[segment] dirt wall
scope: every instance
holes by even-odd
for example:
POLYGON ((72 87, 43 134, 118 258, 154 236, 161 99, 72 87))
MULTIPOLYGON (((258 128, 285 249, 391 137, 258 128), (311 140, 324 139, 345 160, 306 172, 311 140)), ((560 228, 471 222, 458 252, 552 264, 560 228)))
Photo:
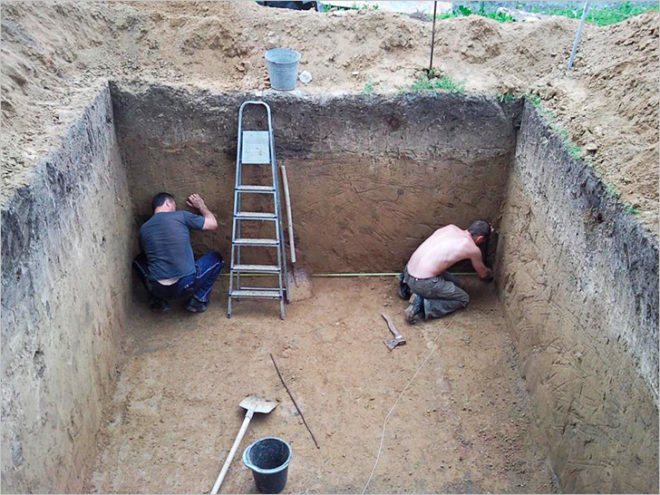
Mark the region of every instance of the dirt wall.
POLYGON ((525 105, 501 228, 497 281, 519 354, 521 370, 533 402, 540 438, 546 440, 551 464, 565 492, 658 492, 658 241, 646 232, 595 176, 591 168, 567 155, 560 138, 552 132, 533 105, 525 105))
POLYGON ((497 215, 503 200, 507 174, 515 143, 516 103, 503 106, 493 99, 445 94, 391 97, 343 95, 321 97, 286 95, 269 92, 263 94, 221 94, 195 89, 142 84, 112 84, 118 132, 138 221, 148 218, 150 198, 160 189, 175 193, 181 207, 187 194, 200 192, 218 217, 220 227, 215 234, 196 234, 192 242, 197 251, 214 248, 229 256, 230 248, 238 107, 246 99, 262 98, 272 105, 278 161, 286 165, 290 186, 299 262, 312 271, 383 271, 400 269, 416 246, 438 226, 452 222, 466 226, 472 219, 497 215))
POLYGON ((130 244, 125 239, 131 222, 127 183, 115 136, 110 93, 106 84, 66 134, 59 148, 51 152, 35 170, 28 185, 20 187, 2 208, 2 492, 80 492, 96 450, 95 435, 100 424, 103 404, 115 380, 120 338, 124 328, 128 289, 130 244))

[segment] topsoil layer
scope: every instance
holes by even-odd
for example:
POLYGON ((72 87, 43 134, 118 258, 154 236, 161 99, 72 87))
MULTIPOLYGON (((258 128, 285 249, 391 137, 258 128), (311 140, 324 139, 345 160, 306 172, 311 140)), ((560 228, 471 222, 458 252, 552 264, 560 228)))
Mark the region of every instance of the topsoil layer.
MULTIPOLYGON (((309 93, 346 92, 394 92, 411 86, 420 68, 427 67, 432 23, 382 11, 347 11, 325 14, 262 8, 253 2, 236 2, 162 2, 62 3, 54 4, 7 2, 2 3, 2 29, 3 203, 16 187, 26 183, 35 164, 46 157, 89 96, 90 87, 100 79, 144 79, 191 83, 224 91, 266 89, 268 84, 262 53, 272 47, 289 46, 302 52, 301 70, 312 72, 312 82, 299 88, 309 93)), ((658 24, 660 14, 648 13, 617 25, 603 28, 587 25, 573 72, 566 73, 565 67, 578 21, 557 17, 529 23, 501 23, 475 16, 442 21, 436 25, 435 68, 464 84, 468 92, 537 94, 581 149, 582 154, 629 205, 640 210, 640 221, 653 230, 657 230, 658 168, 658 24)))

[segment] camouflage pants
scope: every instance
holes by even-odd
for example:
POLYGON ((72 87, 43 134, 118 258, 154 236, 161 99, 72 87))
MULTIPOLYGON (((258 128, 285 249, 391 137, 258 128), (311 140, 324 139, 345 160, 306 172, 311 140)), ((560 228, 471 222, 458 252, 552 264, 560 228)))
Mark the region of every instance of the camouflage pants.
POLYGON ((454 276, 448 272, 444 272, 434 277, 421 279, 409 275, 406 268, 403 273, 403 282, 407 284, 412 292, 420 296, 424 299, 424 310, 426 319, 443 317, 459 309, 466 307, 469 302, 469 296, 464 290, 459 287, 458 282, 454 276))

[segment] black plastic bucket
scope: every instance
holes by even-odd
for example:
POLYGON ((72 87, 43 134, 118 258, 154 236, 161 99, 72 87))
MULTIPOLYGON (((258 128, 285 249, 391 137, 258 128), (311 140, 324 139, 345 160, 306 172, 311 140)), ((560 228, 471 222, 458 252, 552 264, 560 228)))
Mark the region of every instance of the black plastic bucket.
POLYGON ((243 462, 248 468, 252 470, 257 490, 262 493, 273 494, 280 493, 285 487, 287 480, 288 466, 292 456, 292 452, 290 447, 286 442, 279 438, 275 437, 266 437, 257 440, 248 446, 243 453, 243 462))

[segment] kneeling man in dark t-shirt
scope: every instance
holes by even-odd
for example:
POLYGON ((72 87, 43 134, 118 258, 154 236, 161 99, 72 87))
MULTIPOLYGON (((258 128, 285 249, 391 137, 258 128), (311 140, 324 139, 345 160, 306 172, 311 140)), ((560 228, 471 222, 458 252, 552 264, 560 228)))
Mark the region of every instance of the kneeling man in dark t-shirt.
POLYGON ((207 309, 212 288, 224 264, 221 255, 215 251, 211 251, 195 261, 190 240, 190 230, 214 230, 218 227, 216 219, 199 194, 191 194, 187 200, 187 205, 198 210, 201 215, 197 215, 187 211, 177 211, 174 195, 164 192, 156 195, 152 201, 153 215, 140 229, 140 242, 143 252, 134 260, 134 266, 151 295, 151 309, 167 311, 169 307, 168 300, 184 296, 190 296, 186 309, 192 312, 203 312, 207 309))

